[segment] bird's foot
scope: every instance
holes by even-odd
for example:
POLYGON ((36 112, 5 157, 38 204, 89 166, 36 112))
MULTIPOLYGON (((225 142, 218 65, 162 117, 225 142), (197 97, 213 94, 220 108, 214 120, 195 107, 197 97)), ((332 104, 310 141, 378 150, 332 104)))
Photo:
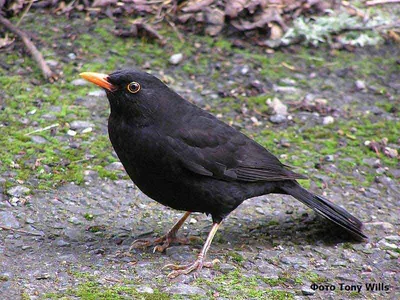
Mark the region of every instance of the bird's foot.
MULTIPOLYGON (((171 279, 175 278, 180 275, 184 274, 188 274, 194 271, 198 272, 199 271, 204 267, 208 268, 212 268, 215 264, 221 262, 217 259, 213 260, 214 261, 208 262, 204 261, 204 258, 200 257, 198 257, 193 263, 184 265, 179 265, 171 264, 165 265, 162 269, 162 270, 169 269, 173 270, 173 271, 169 273, 167 277, 171 279)), ((194 277, 197 277, 197 273, 195 273, 194 277)))
POLYGON ((156 245, 155 246, 153 250, 153 253, 157 252, 155 251, 162 252, 166 250, 172 243, 183 244, 189 244, 191 239, 189 238, 181 237, 177 237, 176 235, 168 234, 167 234, 163 236, 158 238, 136 239, 131 245, 129 251, 133 249, 141 248, 145 248, 156 245))

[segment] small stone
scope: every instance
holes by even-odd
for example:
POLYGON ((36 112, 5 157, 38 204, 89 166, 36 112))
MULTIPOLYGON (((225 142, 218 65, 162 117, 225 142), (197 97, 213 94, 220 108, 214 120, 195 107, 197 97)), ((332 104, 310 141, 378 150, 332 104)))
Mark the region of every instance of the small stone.
POLYGON ((387 147, 385 147, 383 152, 384 152, 385 155, 391 158, 395 158, 398 157, 398 151, 395 149, 387 147))
POLYGON ((296 81, 290 78, 284 78, 280 80, 280 84, 281 83, 288 86, 292 86, 296 85, 296 81))
POLYGON ((372 158, 363 158, 362 162, 374 168, 379 168, 381 166, 381 162, 380 159, 372 158))
POLYGON ((86 133, 89 133, 93 131, 93 128, 91 127, 89 127, 84 129, 80 132, 84 134, 86 133))
POLYGON ((271 99, 268 99, 267 101, 267 105, 276 113, 274 114, 286 115, 288 114, 287 110, 287 106, 281 102, 278 98, 271 99))
POLYGON ((379 247, 386 250, 395 250, 400 249, 398 248, 400 247, 395 244, 384 241, 386 240, 382 240, 378 242, 379 247))
POLYGON ((307 296, 314 295, 315 293, 315 291, 308 287, 304 287, 303 289, 302 287, 302 291, 301 289, 303 295, 307 296))
POLYGON ((197 222, 198 221, 194 218, 191 218, 189 222, 191 224, 196 224, 197 222))
POLYGON ((109 171, 111 171, 124 170, 123 166, 121 162, 114 162, 108 165, 103 169, 105 169, 109 171))
POLYGON ((99 178, 99 175, 97 171, 91 170, 85 170, 84 173, 84 177, 85 181, 91 181, 95 180, 99 178))
POLYGON ((258 120, 256 117, 253 116, 250 118, 254 125, 256 126, 260 126, 262 123, 259 121, 258 120))
POLYGON ((72 85, 77 86, 83 86, 88 84, 88 83, 85 79, 80 78, 73 80, 71 83, 72 85))
POLYGON ((71 244, 67 242, 62 239, 58 240, 55 242, 56 246, 61 247, 65 247, 70 245, 71 244))
POLYGON ((279 114, 278 114, 271 116, 269 119, 272 123, 277 124, 278 124, 282 123, 286 121, 286 116, 279 114))
POLYGON ((0 224, 3 226, 13 228, 18 228, 20 227, 20 223, 19 222, 16 218, 11 211, 0 211, 0 224))
POLYGON ((334 160, 334 156, 332 155, 326 155, 324 158, 325 161, 328 162, 333 162, 334 160))
POLYGON ((169 62, 174 65, 178 65, 183 59, 183 54, 181 53, 175 53, 177 54, 173 54, 169 59, 169 62))
POLYGON ((101 89, 97 89, 97 90, 92 91, 88 93, 89 96, 96 97, 102 97, 106 96, 106 92, 105 91, 101 89))
POLYGON ((76 54, 74 53, 70 53, 67 55, 69 59, 74 60, 76 59, 76 54))
POLYGON ((395 241, 400 242, 400 236, 398 235, 390 235, 392 236, 387 236, 386 235, 385 240, 391 241, 395 241))
POLYGON ((322 121, 323 126, 324 125, 328 125, 334 123, 334 118, 331 116, 325 116, 322 121))
POLYGON ((394 259, 398 259, 400 257, 400 253, 393 251, 389 250, 385 251, 390 255, 390 258, 394 259))
POLYGON ((147 286, 140 286, 136 288, 136 291, 140 293, 142 293, 153 294, 154 292, 154 291, 151 287, 147 286))
POLYGON ((392 232, 394 231, 394 227, 391 223, 387 222, 373 222, 369 223, 365 223, 365 225, 366 229, 370 230, 374 228, 380 230, 378 229, 383 230, 386 232, 392 232))
POLYGON ((74 136, 78 133, 76 131, 72 130, 68 130, 67 133, 67 135, 72 136, 74 136))
POLYGON ((289 94, 297 94, 299 91, 299 89, 295 87, 291 86, 282 86, 274 85, 273 88, 274 91, 277 92, 289 94))
POLYGON ((360 80, 356 80, 355 85, 358 90, 362 90, 366 89, 366 85, 364 81, 360 80))
POLYGON ((177 284, 166 288, 166 292, 167 292, 174 295, 191 295, 202 296, 206 296, 206 291, 198 287, 192 286, 187 284, 179 283, 177 284))
POLYGON ((50 67, 56 67, 58 65, 58 61, 52 60, 46 60, 47 65, 50 67))
POLYGON ((249 71, 250 70, 249 66, 245 65, 240 69, 240 73, 243 75, 246 75, 249 71))
POLYGON ((47 143, 47 139, 46 139, 41 136, 32 136, 30 137, 32 142, 38 144, 42 144, 47 143))
POLYGON ((18 185, 20 186, 14 186, 7 190, 7 194, 14 197, 20 197, 25 195, 29 193, 30 191, 30 189, 26 187, 22 186, 18 185))
POLYGON ((90 122, 77 120, 78 121, 75 121, 71 122, 70 127, 72 130, 83 129, 90 127, 94 127, 94 124, 90 122))
POLYGON ((76 224, 81 224, 80 220, 77 218, 77 217, 73 216, 69 218, 68 221, 73 224, 78 225, 76 224))

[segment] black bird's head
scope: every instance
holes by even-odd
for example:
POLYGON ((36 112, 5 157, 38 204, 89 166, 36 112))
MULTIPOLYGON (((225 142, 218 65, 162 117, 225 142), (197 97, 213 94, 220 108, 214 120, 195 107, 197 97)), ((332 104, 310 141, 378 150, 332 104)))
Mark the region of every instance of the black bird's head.
POLYGON ((119 70, 108 75, 99 73, 87 72, 81 73, 80 76, 89 81, 105 89, 109 100, 112 114, 113 113, 131 118, 136 117, 154 118, 157 114, 162 113, 164 107, 169 105, 167 102, 179 96, 172 91, 156 77, 148 73, 135 70, 119 70))

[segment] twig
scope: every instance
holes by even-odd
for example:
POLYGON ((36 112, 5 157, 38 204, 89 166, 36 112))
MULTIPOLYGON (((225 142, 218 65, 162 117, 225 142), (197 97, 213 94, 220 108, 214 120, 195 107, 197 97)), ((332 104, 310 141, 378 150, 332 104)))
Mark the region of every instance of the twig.
POLYGON ((16 24, 15 26, 18 27, 25 16, 30 9, 33 3, 33 0, 30 0, 28 4, 23 11, 20 18, 16 24))
POLYGON ((373 1, 368 1, 366 2, 366 6, 372 6, 384 4, 393 3, 400 3, 400 0, 375 0, 373 1))
POLYGON ((174 23, 167 19, 166 20, 167 22, 175 32, 177 36, 180 41, 180 42, 184 43, 185 41, 182 35, 177 28, 174 23))
POLYGON ((31 132, 25 134, 25 136, 28 136, 35 133, 45 131, 59 126, 59 123, 54 123, 56 124, 53 124, 43 128, 40 128, 31 132))
POLYGON ((25 32, 21 30, 15 26, 9 21, 7 19, 0 15, 0 24, 1 24, 7 28, 7 29, 15 34, 21 38, 25 45, 28 50, 34 59, 38 64, 45 78, 51 82, 53 82, 57 80, 57 76, 52 72, 46 63, 42 55, 36 47, 32 42, 25 32))
POLYGON ((43 234, 38 233, 30 232, 20 229, 16 229, 11 227, 0 225, 0 229, 7 230, 8 230, 21 233, 26 234, 32 235, 35 236, 43 236, 43 234))

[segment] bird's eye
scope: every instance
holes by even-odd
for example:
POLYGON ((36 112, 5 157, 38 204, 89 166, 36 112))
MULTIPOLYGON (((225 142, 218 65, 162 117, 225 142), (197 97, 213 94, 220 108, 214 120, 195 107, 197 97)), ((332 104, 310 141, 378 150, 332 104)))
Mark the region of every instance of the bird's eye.
POLYGON ((131 93, 137 93, 141 88, 140 84, 136 82, 132 82, 127 85, 127 90, 131 93))

